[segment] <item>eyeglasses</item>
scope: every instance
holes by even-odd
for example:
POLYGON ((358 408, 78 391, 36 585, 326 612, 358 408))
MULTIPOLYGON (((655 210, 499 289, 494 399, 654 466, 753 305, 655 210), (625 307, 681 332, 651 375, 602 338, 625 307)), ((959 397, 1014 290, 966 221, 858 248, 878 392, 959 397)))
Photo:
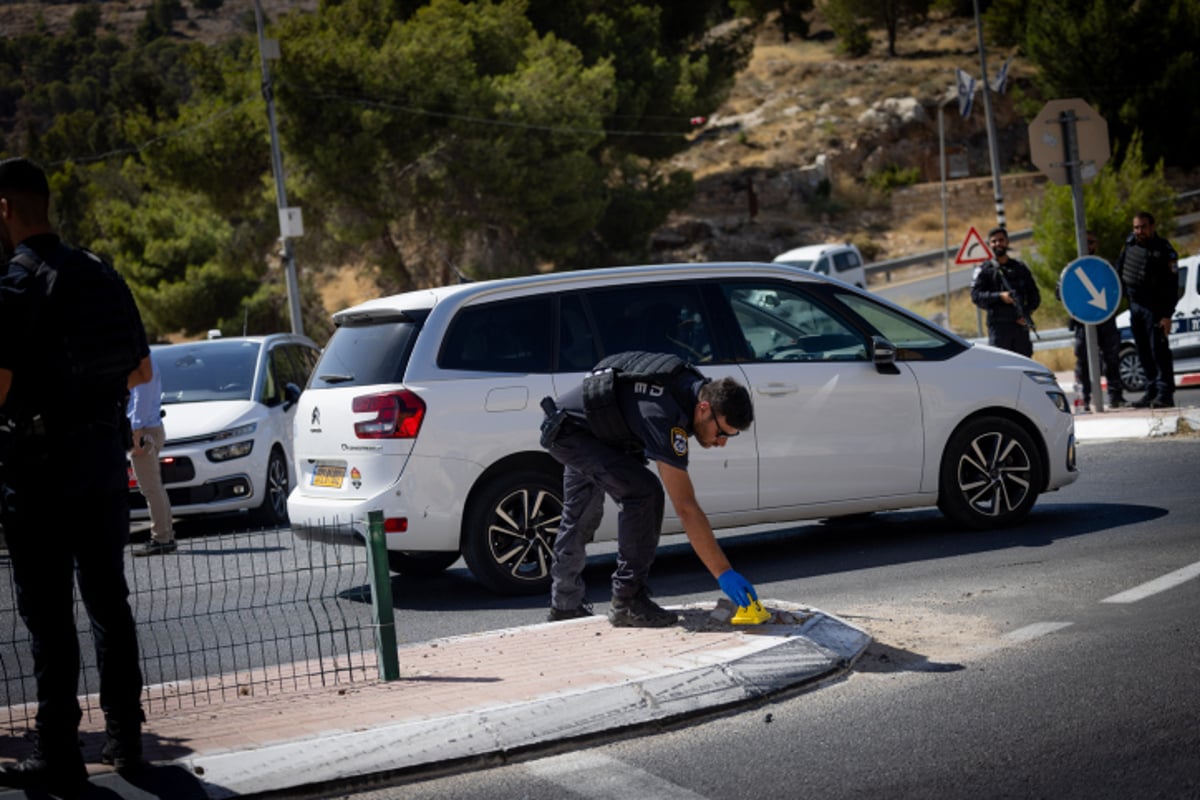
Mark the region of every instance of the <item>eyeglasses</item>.
POLYGON ((1150 226, 1146 225, 1134 224, 1132 229, 1136 231, 1139 230, 1147 229, 1150 226))
POLYGON ((730 432, 723 430, 715 415, 715 411, 710 409, 710 417, 712 420, 716 429, 717 437, 726 439, 736 437, 739 433, 738 431, 730 432))

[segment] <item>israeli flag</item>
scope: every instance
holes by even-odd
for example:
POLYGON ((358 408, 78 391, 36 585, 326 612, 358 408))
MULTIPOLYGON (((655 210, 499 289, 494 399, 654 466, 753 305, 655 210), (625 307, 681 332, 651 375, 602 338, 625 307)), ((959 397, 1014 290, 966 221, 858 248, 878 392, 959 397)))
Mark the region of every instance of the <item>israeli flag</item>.
POLYGON ((972 108, 976 82, 974 78, 961 69, 955 69, 957 87, 958 103, 960 115, 964 118, 969 116, 972 108))
POLYGON ((1006 88, 1008 67, 1012 60, 1011 57, 1005 61, 990 88, 995 94, 1003 94, 1006 88))

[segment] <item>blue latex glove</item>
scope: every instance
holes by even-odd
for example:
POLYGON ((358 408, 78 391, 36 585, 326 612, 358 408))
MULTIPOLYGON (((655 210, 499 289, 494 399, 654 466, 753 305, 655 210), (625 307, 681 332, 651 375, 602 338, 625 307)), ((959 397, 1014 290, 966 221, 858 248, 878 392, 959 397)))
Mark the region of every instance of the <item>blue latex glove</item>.
POLYGON ((747 607, 754 601, 758 599, 756 591, 750 582, 731 568, 718 576, 718 582, 723 592, 739 607, 747 607))

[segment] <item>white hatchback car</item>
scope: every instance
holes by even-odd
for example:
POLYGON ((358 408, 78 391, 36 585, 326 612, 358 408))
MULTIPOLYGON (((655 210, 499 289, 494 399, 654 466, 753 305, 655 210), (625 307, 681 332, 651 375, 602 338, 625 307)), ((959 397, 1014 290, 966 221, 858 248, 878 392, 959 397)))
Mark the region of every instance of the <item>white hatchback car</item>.
MULTIPOLYGON (((540 400, 572 389, 602 356, 631 349, 677 353, 711 377, 733 376, 751 389, 757 418, 751 429, 724 448, 695 451, 689 468, 701 502, 716 527, 729 528, 937 505, 962 528, 982 528, 1013 523, 1026 516, 1039 494, 1077 480, 1073 417, 1053 374, 1036 362, 1003 350, 973 345, 896 306, 840 282, 785 266, 765 264, 682 264, 586 270, 454 285, 373 300, 334 314, 336 329, 299 403, 295 420, 296 486, 287 502, 293 526, 365 529, 368 512, 382 511, 392 568, 411 573, 441 571, 462 554, 477 579, 498 592, 545 591, 561 507, 561 467, 539 446, 540 400)), ((615 538, 615 516, 611 504, 598 538, 615 538)), ((664 533, 682 530, 669 508, 664 533)))
POLYGON ((867 278, 862 255, 855 245, 848 243, 830 243, 805 246, 788 251, 775 257, 772 262, 786 264, 832 276, 863 289, 867 287, 867 278))
MULTIPOLYGON (((183 516, 249 510, 261 524, 280 525, 287 522, 286 500, 292 483, 292 421, 296 402, 321 351, 310 339, 288 333, 263 336, 224 338, 153 347, 151 356, 162 381, 162 407, 167 441, 160 455, 161 471, 174 516, 183 516)), ((148 519, 146 504, 129 469, 131 518, 148 519)))

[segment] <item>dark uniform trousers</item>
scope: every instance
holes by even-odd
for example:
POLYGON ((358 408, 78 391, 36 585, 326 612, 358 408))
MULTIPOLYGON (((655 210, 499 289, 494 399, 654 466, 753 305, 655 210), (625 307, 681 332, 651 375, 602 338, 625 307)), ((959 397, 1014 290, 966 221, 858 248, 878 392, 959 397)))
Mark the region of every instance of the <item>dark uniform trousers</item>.
POLYGON ((989 323, 988 329, 989 337, 989 344, 1032 358, 1033 349, 1032 342, 1027 328, 1014 322, 1000 322, 998 323, 989 323))
POLYGON ((549 453, 564 466, 563 492, 564 500, 562 520, 554 545, 555 557, 552 569, 552 605, 563 610, 577 609, 584 600, 585 588, 582 573, 586 560, 585 546, 591 542, 602 518, 605 493, 612 496, 619 509, 618 523, 617 568, 611 577, 614 597, 631 598, 643 587, 656 555, 665 508, 665 495, 660 481, 645 465, 640 455, 628 453, 603 442, 581 426, 563 430, 548 448, 549 453))
MULTIPOLYGON (((1102 372, 1107 381, 1107 390, 1110 401, 1123 401, 1123 385, 1120 374, 1120 334, 1114 320, 1110 319, 1096 326, 1097 330, 1097 341, 1100 352, 1102 372)), ((1091 401, 1090 367, 1087 355, 1086 334, 1086 326, 1075 322, 1074 333, 1075 337, 1074 350, 1076 361, 1075 379, 1081 383, 1085 401, 1091 401)))
POLYGON ((129 592, 124 573, 124 550, 129 538, 128 489, 119 482, 99 476, 125 476, 123 441, 118 427, 98 423, 73 432, 68 443, 45 443, 47 458, 14 458, 6 471, 3 522, 14 574, 18 609, 29 631, 38 691, 37 729, 43 752, 69 747, 77 755, 76 731, 82 715, 77 698, 80 666, 80 646, 76 632, 72 583, 77 576, 80 596, 89 617, 97 656, 101 707, 109 720, 140 721, 142 684, 134 619, 127 599, 129 592), (63 463, 77 466, 70 476, 55 473, 63 463))
POLYGON ((1162 318, 1147 307, 1135 302, 1130 301, 1131 330, 1146 380, 1146 398, 1168 401, 1173 400, 1175 385, 1173 360, 1168 337, 1157 323, 1162 318))

